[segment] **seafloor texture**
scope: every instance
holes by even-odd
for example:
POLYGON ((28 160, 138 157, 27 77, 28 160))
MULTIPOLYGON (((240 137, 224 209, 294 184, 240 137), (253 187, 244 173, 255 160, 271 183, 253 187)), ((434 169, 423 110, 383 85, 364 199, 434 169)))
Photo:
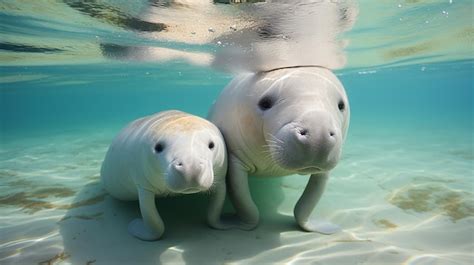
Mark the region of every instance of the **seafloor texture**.
POLYGON ((374 132, 360 132, 352 134, 347 144, 344 158, 333 174, 327 190, 317 210, 317 214, 343 226, 343 232, 330 236, 301 232, 292 220, 292 207, 304 187, 306 177, 292 176, 281 179, 251 181, 252 191, 263 213, 261 226, 254 231, 218 231, 207 228, 204 222, 206 202, 203 196, 190 196, 158 200, 158 205, 166 224, 166 237, 157 242, 142 242, 127 234, 127 223, 139 214, 137 203, 120 203, 104 193, 98 184, 100 164, 113 132, 81 131, 49 136, 39 139, 20 139, 12 141, 2 147, 1 174, 2 187, 0 200, 2 229, 1 255, 3 264, 63 262, 77 264, 93 263, 98 264, 174 262, 209 264, 228 262, 251 264, 282 262, 338 264, 357 264, 367 262, 375 264, 397 264, 405 262, 412 264, 468 264, 472 260, 474 207, 471 181, 473 157, 471 147, 462 143, 470 136, 462 132, 455 133, 458 140, 453 144, 450 140, 454 133, 447 130, 442 134, 433 136, 427 131, 419 132, 424 138, 415 142, 410 132, 395 132, 382 130, 374 132))
MULTIPOLYGON (((137 203, 119 202, 107 195, 99 185, 99 169, 107 148, 118 129, 134 116, 146 115, 152 109, 161 110, 163 105, 152 106, 150 97, 160 101, 174 96, 164 90, 140 90, 135 99, 126 95, 137 93, 133 88, 128 92, 119 88, 101 90, 107 95, 96 95, 101 88, 75 88, 57 97, 67 98, 67 93, 84 93, 83 97, 75 96, 73 101, 60 103, 95 107, 95 96, 112 100, 96 115, 103 115, 108 108, 110 117, 100 123, 85 108, 65 108, 65 113, 57 113, 61 106, 53 99, 18 113, 13 113, 15 102, 19 104, 38 91, 30 88, 36 84, 20 83, 26 90, 3 90, 3 99, 11 105, 3 105, 3 111, 10 111, 8 120, 3 113, 3 131, 0 153, 0 264, 220 264, 224 263, 251 264, 285 263, 302 264, 473 264, 474 233, 472 101, 472 64, 457 64, 417 66, 376 72, 346 72, 339 75, 348 90, 352 109, 352 123, 340 164, 332 173, 327 189, 314 215, 341 225, 344 231, 330 236, 299 231, 292 218, 292 208, 304 187, 307 177, 300 176, 263 180, 251 179, 252 193, 262 213, 261 225, 254 231, 219 231, 208 228, 205 223, 206 196, 197 195, 160 199, 157 204, 166 225, 165 237, 161 241, 145 242, 135 239, 127 233, 127 223, 140 215, 137 203), (117 111, 126 98, 144 105, 121 106, 126 110, 117 111), (83 122, 76 126, 67 123, 68 118, 83 122), (57 120, 48 120, 48 115, 57 115, 57 120), (35 117, 36 109, 44 111, 35 117), (134 112, 127 112, 127 108, 136 108, 134 112)), ((200 104, 210 104, 216 93, 228 80, 219 80, 213 89, 189 90, 185 93, 209 94, 200 104)), ((207 110, 201 105, 190 106, 184 103, 187 99, 175 95, 175 101, 167 103, 201 115, 207 110)))

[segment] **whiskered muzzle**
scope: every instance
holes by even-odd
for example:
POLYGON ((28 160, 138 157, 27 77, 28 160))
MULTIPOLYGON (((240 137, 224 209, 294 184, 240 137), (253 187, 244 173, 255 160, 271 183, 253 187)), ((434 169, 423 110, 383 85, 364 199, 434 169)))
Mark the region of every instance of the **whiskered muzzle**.
POLYGON ((203 160, 179 160, 178 159, 171 163, 168 170, 167 179, 167 183, 170 189, 175 192, 184 193, 193 193, 205 191, 209 189, 212 184, 213 180, 213 174, 212 165, 210 166, 208 162, 203 160))
POLYGON ((269 145, 269 149, 275 162, 285 169, 294 170, 303 174, 328 171, 336 166, 340 156, 342 139, 340 129, 331 121, 329 117, 322 115, 311 115, 297 121, 289 123, 284 126, 272 137, 271 141, 272 145, 269 145))

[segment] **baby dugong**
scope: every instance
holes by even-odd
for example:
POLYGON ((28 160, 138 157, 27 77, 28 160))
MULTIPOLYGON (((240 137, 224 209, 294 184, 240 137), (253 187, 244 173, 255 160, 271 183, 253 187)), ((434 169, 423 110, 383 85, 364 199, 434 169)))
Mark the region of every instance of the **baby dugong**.
POLYGON ((224 201, 226 192, 225 177, 227 169, 227 157, 225 143, 219 130, 210 121, 179 111, 166 111, 135 120, 125 127, 115 138, 109 148, 101 168, 101 180, 108 193, 119 200, 139 200, 142 219, 136 219, 131 222, 128 227, 129 232, 140 239, 149 241, 159 239, 164 231, 164 223, 155 206, 155 197, 194 193, 210 191, 211 197, 207 217, 208 224, 212 227, 222 229, 219 217, 224 201))

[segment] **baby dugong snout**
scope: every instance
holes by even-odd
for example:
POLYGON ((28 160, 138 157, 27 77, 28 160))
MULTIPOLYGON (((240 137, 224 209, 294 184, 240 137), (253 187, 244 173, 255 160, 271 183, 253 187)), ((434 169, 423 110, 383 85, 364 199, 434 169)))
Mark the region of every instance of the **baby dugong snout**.
POLYGON ((190 157, 186 158, 179 158, 174 160, 170 165, 168 171, 167 183, 169 188, 175 192, 186 193, 194 193, 206 190, 210 188, 213 182, 214 178, 213 171, 209 169, 209 162, 204 159, 198 158, 193 158, 190 157))
POLYGON ((338 161, 340 154, 340 144, 342 140, 340 128, 336 126, 330 113, 323 111, 312 111, 295 120, 284 125, 275 135, 277 145, 273 148, 280 149, 280 153, 275 149, 273 153, 277 155, 276 159, 281 162, 283 167, 296 170, 301 173, 306 173, 327 171, 335 167, 338 161))

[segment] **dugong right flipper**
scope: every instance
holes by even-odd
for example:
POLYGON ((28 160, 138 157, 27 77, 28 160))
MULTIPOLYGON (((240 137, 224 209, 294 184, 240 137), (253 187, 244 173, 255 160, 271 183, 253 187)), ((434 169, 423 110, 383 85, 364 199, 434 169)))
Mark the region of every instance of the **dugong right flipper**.
POLYGON ((208 209, 207 218, 208 225, 214 229, 225 230, 229 229, 233 227, 230 223, 226 223, 222 222, 220 215, 224 204, 226 193, 226 185, 225 181, 223 181, 217 185, 214 191, 212 191, 208 209))
POLYGON ((139 198, 139 202, 141 214, 143 219, 138 218, 134 220, 130 223, 128 227, 129 233, 142 240, 148 241, 152 241, 160 239, 164 231, 164 224, 156 208, 155 201, 155 193, 140 187, 138 188, 139 198))
POLYGON ((323 220, 311 219, 310 216, 313 210, 319 201, 324 191, 328 177, 328 173, 321 173, 319 174, 312 174, 303 193, 297 203, 294 209, 294 216, 299 226, 304 230, 310 232, 316 232, 324 234, 332 234, 337 232, 341 230, 339 226, 323 220))

